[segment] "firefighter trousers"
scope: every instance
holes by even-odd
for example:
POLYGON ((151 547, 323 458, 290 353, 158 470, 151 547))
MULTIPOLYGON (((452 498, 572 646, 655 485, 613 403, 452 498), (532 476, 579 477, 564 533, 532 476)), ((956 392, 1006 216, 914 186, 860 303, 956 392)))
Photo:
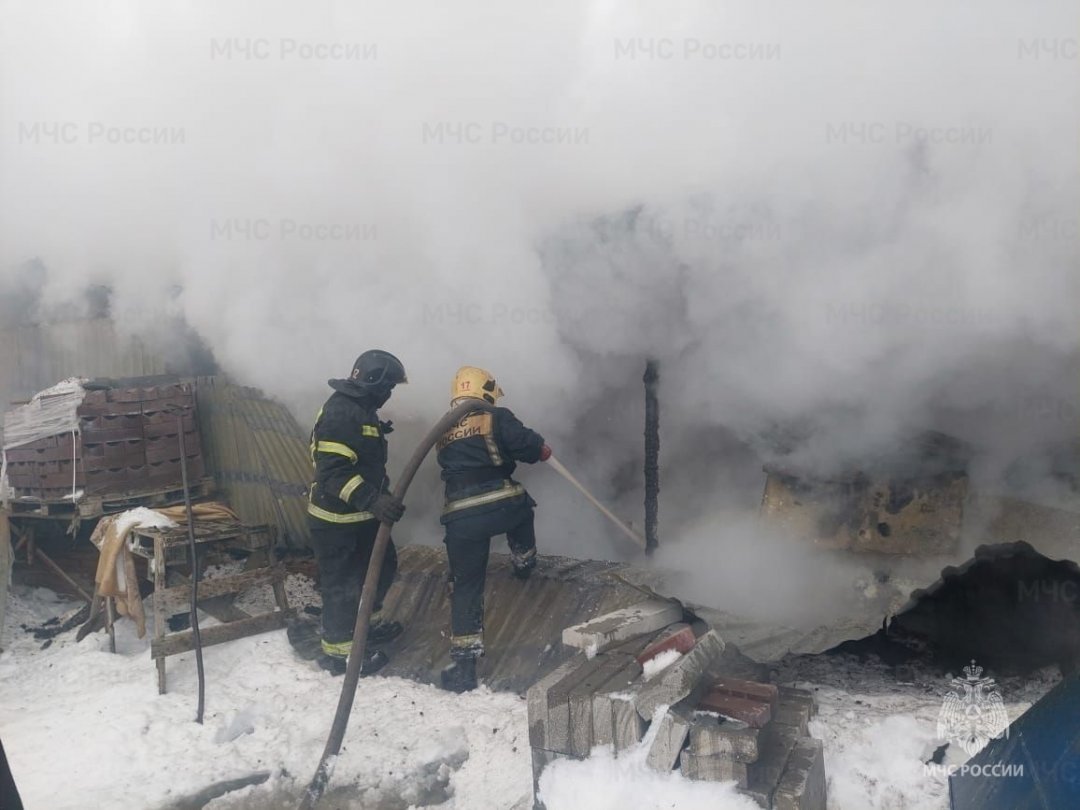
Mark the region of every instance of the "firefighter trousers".
POLYGON ((463 514, 446 523, 445 541, 452 584, 451 603, 451 655, 456 658, 483 655, 484 590, 491 540, 494 535, 506 534, 511 551, 517 554, 525 554, 535 548, 534 511, 530 500, 523 499, 518 502, 476 515, 463 514))
MULTIPOLYGON (((308 521, 311 528, 312 543, 318 566, 321 596, 323 601, 322 622, 323 650, 334 655, 328 648, 338 646, 343 650, 350 644, 353 636, 360 596, 380 523, 374 520, 350 524, 337 524, 312 518, 308 521)), ((379 577, 373 607, 373 613, 379 610, 397 572, 397 555, 392 539, 387 547, 379 577)))

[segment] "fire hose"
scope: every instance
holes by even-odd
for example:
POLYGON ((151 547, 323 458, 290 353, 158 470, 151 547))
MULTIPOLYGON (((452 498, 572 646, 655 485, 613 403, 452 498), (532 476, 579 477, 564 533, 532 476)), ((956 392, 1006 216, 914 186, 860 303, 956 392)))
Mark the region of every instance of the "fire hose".
POLYGON ((176 407, 177 424, 179 443, 181 476, 187 524, 187 533, 191 567, 190 620, 196 661, 198 688, 198 697, 196 722, 201 725, 204 719, 205 699, 205 676, 203 658, 203 648, 197 612, 199 572, 198 551, 195 537, 194 522, 186 462, 186 451, 183 418, 184 410, 176 407))
MULTIPOLYGON (((304 794, 298 810, 314 810, 328 786, 336 757, 340 751, 348 724, 364 657, 375 592, 390 536, 391 525, 384 522, 379 527, 363 585, 352 642, 337 708, 321 759, 314 775, 304 794)), ((482 400, 471 399, 449 410, 435 425, 420 443, 407 463, 393 492, 395 498, 402 500, 425 457, 441 436, 468 414, 478 410, 491 411, 495 408, 482 400)), ((626 534, 644 549, 645 541, 597 500, 553 455, 547 462, 626 534)))
POLYGON ((566 468, 553 454, 546 462, 573 486, 594 506, 626 535, 643 549, 647 548, 646 541, 628 525, 617 517, 585 488, 566 468))
MULTIPOLYGON (((390 536, 391 525, 383 521, 378 530, 363 586, 351 648, 337 708, 326 744, 320 762, 299 806, 299 810, 314 810, 328 785, 335 759, 340 750, 348 723, 364 657, 375 592, 390 536)), ((491 411, 494 407, 480 400, 470 399, 446 413, 423 439, 406 465, 393 492, 395 498, 402 501, 422 462, 438 439, 466 415, 477 410, 491 411)))

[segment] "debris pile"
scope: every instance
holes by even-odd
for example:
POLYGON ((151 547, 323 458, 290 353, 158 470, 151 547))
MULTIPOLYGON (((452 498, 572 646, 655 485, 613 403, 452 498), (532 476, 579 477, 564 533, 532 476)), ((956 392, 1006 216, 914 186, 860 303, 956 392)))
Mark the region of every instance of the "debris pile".
POLYGON ((588 759, 594 746, 611 746, 617 757, 644 742, 648 747, 646 764, 660 773, 678 769, 686 779, 735 783, 740 791, 768 810, 825 810, 826 786, 822 743, 809 736, 808 722, 816 710, 812 696, 805 691, 729 677, 723 673, 725 644, 719 635, 677 603, 653 599, 564 630, 562 643, 581 651, 529 689, 527 699, 534 782, 534 808, 543 808, 538 785, 544 768, 560 759, 588 759))

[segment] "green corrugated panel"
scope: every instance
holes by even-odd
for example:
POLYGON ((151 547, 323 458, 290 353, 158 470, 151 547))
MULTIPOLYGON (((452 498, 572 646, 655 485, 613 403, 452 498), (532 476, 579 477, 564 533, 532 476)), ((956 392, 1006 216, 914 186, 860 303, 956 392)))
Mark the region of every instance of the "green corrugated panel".
POLYGON ((307 455, 307 441, 295 420, 283 405, 265 397, 259 390, 235 385, 221 377, 200 379, 200 409, 206 403, 203 418, 207 426, 205 433, 209 456, 220 486, 230 504, 246 523, 270 523, 278 528, 279 543, 285 548, 296 550, 306 548, 308 543, 306 523, 306 489, 310 472, 310 462, 307 455))

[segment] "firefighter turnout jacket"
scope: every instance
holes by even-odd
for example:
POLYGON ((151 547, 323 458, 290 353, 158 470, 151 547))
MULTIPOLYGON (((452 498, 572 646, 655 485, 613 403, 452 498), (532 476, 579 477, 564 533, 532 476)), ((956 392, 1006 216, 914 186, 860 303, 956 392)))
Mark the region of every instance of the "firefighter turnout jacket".
POLYGON ((437 441, 437 456, 445 486, 446 500, 442 517, 443 524, 468 515, 475 515, 526 501, 531 505, 535 505, 523 486, 511 479, 517 462, 532 463, 539 461, 544 440, 541 435, 528 428, 507 408, 497 407, 490 412, 478 411, 467 414, 437 441))
POLYGON ((380 423, 375 411, 356 398, 337 390, 319 411, 311 434, 310 451, 314 469, 314 480, 309 490, 308 513, 315 518, 332 523, 343 524, 375 520, 369 508, 381 492, 389 490, 386 468, 388 454, 385 434, 390 430, 389 423, 380 423))

